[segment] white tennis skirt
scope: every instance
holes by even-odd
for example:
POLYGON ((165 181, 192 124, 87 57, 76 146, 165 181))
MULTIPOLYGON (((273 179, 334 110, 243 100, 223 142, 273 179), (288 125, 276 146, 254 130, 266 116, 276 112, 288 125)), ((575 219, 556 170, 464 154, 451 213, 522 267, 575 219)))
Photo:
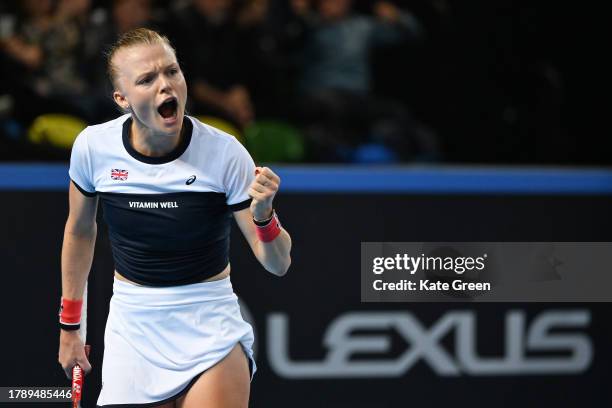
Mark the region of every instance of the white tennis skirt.
POLYGON ((252 348, 254 340, 253 328, 243 320, 229 277, 220 280, 173 287, 154 287, 138 286, 115 278, 104 340, 105 346, 102 370, 102 389, 97 402, 98 406, 106 407, 161 403, 173 400, 184 394, 196 380, 200 374, 224 358, 239 342, 250 362, 251 381, 256 370, 252 348))

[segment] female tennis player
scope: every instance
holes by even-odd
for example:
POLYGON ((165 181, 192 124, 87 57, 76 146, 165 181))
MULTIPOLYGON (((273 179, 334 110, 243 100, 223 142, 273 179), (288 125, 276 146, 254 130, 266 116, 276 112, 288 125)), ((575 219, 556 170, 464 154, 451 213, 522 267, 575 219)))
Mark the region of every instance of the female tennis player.
POLYGON ((251 380, 256 368, 252 352, 253 330, 243 319, 230 281, 229 238, 232 214, 259 262, 271 273, 282 277, 290 266, 290 235, 281 227, 273 207, 273 199, 280 186, 280 178, 267 167, 256 167, 248 153, 235 138, 185 115, 187 86, 173 49, 166 37, 147 29, 137 29, 122 36, 110 51, 108 66, 115 102, 126 114, 114 120, 86 128, 74 142, 70 164, 69 211, 62 251, 62 298, 59 361, 67 375, 77 363, 87 374, 91 369, 78 333, 83 294, 92 261, 96 232, 96 208, 100 200, 108 227, 115 265, 115 279, 106 328, 101 390, 97 406, 221 407, 247 407, 251 380))

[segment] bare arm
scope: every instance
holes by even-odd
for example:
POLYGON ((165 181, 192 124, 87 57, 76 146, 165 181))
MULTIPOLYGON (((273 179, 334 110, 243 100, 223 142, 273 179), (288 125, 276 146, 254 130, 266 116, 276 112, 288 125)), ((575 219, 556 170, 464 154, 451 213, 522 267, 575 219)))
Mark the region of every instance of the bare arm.
MULTIPOLYGON (((71 182, 69 188, 69 216, 65 227, 62 251, 62 296, 67 299, 75 300, 82 299, 87 279, 92 263, 97 230, 96 221, 96 216, 98 199, 84 196, 71 182)), ((58 360, 66 374, 70 379, 72 367, 78 363, 87 374, 92 369, 85 354, 83 342, 80 337, 78 331, 72 331, 60 330, 60 344, 58 360)))
POLYGON ((283 276, 287 271, 291 263, 290 251, 292 245, 291 238, 288 232, 283 228, 278 236, 270 242, 263 242, 259 240, 253 218, 260 220, 268 218, 272 213, 272 202, 280 184, 280 178, 268 168, 262 168, 258 167, 256 177, 249 190, 249 194, 253 200, 250 208, 235 212, 234 216, 238 225, 249 244, 253 252, 258 260, 266 270, 278 276, 283 276))
POLYGON ((235 220, 249 244, 253 252, 258 260, 266 270, 278 276, 283 276, 287 271, 291 263, 290 252, 292 243, 289 233, 283 228, 278 237, 271 242, 265 243, 259 240, 256 234, 256 227, 253 221, 252 211, 248 208, 234 213, 235 220))
POLYGON ((96 217, 98 199, 84 196, 71 182, 69 189, 69 214, 64 233, 64 239, 62 249, 62 297, 69 299, 81 299, 92 263, 97 230, 96 217))

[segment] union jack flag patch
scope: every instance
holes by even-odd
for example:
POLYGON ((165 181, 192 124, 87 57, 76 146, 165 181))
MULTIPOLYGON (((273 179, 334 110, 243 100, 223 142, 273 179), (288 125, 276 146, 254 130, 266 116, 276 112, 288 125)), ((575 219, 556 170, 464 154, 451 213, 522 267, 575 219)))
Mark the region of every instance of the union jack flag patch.
POLYGON ((122 181, 127 180, 128 176, 128 172, 127 170, 115 169, 111 169, 111 179, 114 180, 118 180, 122 181))

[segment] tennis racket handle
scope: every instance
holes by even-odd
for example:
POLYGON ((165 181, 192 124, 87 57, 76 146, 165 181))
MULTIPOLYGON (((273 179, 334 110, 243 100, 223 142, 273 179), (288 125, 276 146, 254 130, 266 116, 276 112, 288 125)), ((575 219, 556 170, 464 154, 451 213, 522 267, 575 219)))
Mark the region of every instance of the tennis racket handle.
MULTIPOLYGON (((84 376, 82 368, 78 364, 73 367, 72 372, 72 394, 73 408, 78 408, 81 400, 83 385, 83 376, 84 376)), ((87 357, 89 356, 90 346, 86 344, 85 348, 85 352, 87 357)))
POLYGON ((73 408, 77 408, 81 399, 82 392, 83 378, 83 373, 81 368, 78 364, 73 367, 72 372, 72 394, 73 408))

